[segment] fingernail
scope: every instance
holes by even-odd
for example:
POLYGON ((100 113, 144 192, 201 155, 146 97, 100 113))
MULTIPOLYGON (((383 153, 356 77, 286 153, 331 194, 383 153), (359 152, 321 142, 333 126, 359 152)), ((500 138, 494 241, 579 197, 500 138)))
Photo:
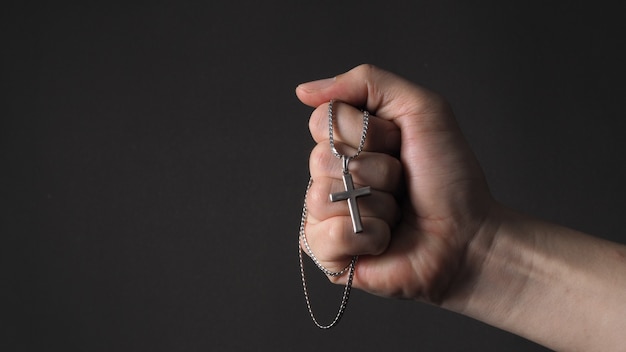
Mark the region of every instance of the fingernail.
POLYGON ((312 92, 324 89, 331 86, 335 81, 335 77, 331 78, 323 79, 305 83, 299 85, 299 88, 304 90, 308 92, 312 92))

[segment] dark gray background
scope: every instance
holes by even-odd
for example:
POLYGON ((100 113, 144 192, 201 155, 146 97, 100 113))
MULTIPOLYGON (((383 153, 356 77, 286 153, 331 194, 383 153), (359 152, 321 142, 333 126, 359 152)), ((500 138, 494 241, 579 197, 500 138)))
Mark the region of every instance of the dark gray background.
MULTIPOLYGON (((310 109, 298 103, 293 90, 299 82, 336 75, 366 61, 390 70, 447 95, 486 172, 495 197, 513 207, 624 244, 625 177, 624 30, 625 2, 486 1, 478 4, 462 1, 309 2, 281 1, 218 2, 148 1, 117 5, 106 2, 74 4, 14 1, 3 5, 0 21, 2 40, 2 113, 0 129, 0 265, 2 302, 0 350, 126 351, 298 350, 543 351, 539 346, 473 320, 423 304, 377 298, 355 291, 343 321, 333 331, 318 331, 308 317, 301 291, 296 248, 301 202, 308 175, 306 159, 313 144, 306 129, 310 109)), ((310 268, 314 301, 323 319, 332 317, 342 290, 326 283, 310 268)))

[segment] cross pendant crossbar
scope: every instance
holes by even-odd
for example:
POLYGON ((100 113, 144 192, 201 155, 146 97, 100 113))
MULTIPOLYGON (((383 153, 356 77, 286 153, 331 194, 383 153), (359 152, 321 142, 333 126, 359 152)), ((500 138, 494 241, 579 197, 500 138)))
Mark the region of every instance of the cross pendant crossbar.
POLYGON ((347 200, 352 222, 354 233, 358 233, 363 231, 363 227, 357 202, 357 197, 366 196, 371 194, 371 187, 368 186, 356 189, 354 187, 351 173, 343 173, 343 180, 345 191, 343 192, 334 193, 330 194, 330 200, 333 202, 347 200))

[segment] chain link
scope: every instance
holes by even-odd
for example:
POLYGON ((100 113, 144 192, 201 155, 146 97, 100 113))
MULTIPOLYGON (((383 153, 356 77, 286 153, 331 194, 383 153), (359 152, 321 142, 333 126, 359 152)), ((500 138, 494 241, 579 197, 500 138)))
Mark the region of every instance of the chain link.
POLYGON ((365 110, 363 112, 363 127, 359 145, 355 154, 351 156, 346 156, 338 152, 335 146, 334 139, 334 133, 333 122, 334 118, 333 104, 336 100, 330 100, 328 107, 328 116, 329 136, 329 140, 330 146, 334 156, 338 158, 344 158, 349 161, 359 156, 362 151, 363 150, 367 134, 369 122, 369 112, 365 110))
POLYGON ((306 201, 308 194, 308 192, 313 182, 312 178, 310 178, 305 194, 300 229, 300 235, 307 249, 307 251, 314 262, 325 274, 332 276, 340 276, 347 270, 349 270, 349 274, 347 282, 344 289, 339 309, 335 317, 331 323, 327 325, 322 325, 316 318, 313 312, 308 292, 305 275, 302 252, 302 249, 299 243, 298 247, 299 251, 299 260, 302 284, 307 307, 309 313, 315 325, 321 329, 329 329, 336 325, 342 317, 348 302, 353 280, 356 263, 358 259, 358 256, 353 256, 350 262, 345 268, 338 272, 332 272, 322 266, 312 252, 306 241, 304 227, 306 223, 307 215, 307 210, 306 201))

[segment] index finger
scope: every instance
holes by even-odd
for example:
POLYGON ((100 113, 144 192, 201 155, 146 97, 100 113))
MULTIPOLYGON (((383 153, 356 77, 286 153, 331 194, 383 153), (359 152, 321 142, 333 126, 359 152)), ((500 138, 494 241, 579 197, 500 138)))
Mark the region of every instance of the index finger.
MULTIPOLYGON (((350 146, 356 150, 361 137, 363 126, 363 112, 343 102, 337 101, 333 102, 334 126, 334 140, 350 146)), ((400 148, 400 129, 392 122, 377 117, 369 114, 369 125, 367 135, 364 146, 364 151, 371 151, 393 155, 398 155, 400 148)), ((329 140, 329 104, 325 102, 312 112, 309 123, 309 127, 312 137, 318 144, 329 140)))

